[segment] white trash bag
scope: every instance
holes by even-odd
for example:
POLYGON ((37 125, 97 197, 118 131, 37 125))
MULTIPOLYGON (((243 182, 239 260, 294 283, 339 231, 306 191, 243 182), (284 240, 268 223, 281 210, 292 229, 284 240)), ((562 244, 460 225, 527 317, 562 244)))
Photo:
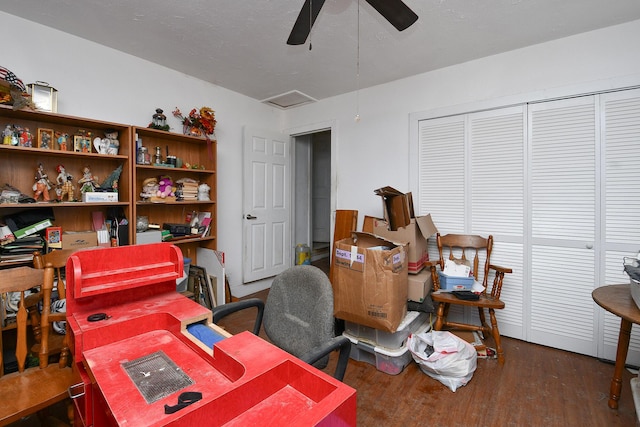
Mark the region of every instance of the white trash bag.
POLYGON ((460 387, 465 385, 470 381, 477 366, 477 353, 474 347, 469 343, 448 331, 429 331, 410 335, 407 342, 409 351, 424 373, 441 382, 454 392, 460 387))

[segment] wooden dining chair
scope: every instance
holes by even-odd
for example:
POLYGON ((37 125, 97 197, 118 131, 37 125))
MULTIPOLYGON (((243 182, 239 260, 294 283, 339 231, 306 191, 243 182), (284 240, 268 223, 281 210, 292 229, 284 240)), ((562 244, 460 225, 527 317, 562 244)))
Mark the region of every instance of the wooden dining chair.
POLYGON ((53 284, 54 270, 51 265, 46 265, 42 270, 29 267, 19 267, 0 270, 0 293, 15 292, 20 295, 15 324, 2 326, 2 338, 8 343, 11 335, 15 343, 15 355, 17 367, 15 372, 6 373, 2 349, 2 340, 0 340, 0 403, 0 425, 7 425, 31 414, 38 413, 44 418, 47 407, 68 398, 68 388, 79 381, 71 368, 58 363, 49 364, 48 342, 49 326, 49 308, 53 284), (38 357, 38 365, 30 366, 28 338, 29 317, 25 305, 25 293, 30 289, 42 287, 43 303, 40 326, 42 333, 42 343, 38 357))
POLYGON ((458 329, 474 331, 480 331, 486 336, 491 335, 495 341, 497 357, 500 364, 504 364, 504 351, 501 344, 500 335, 495 314, 495 309, 502 309, 506 306, 500 298, 505 273, 512 273, 511 269, 498 266, 490 262, 493 246, 493 236, 490 235, 486 238, 476 235, 448 234, 443 236, 437 232, 437 244, 439 256, 438 261, 428 261, 424 264, 431 270, 434 287, 431 297, 434 303, 438 304, 435 330, 450 329, 458 329), (450 292, 440 292, 440 283, 437 269, 438 265, 441 272, 444 268, 446 259, 452 260, 469 265, 475 280, 481 283, 485 289, 479 296, 479 300, 462 300, 450 292), (457 305, 477 308, 480 321, 480 325, 455 322, 448 319, 449 310, 451 305, 457 305), (486 323, 485 308, 489 312, 490 324, 486 323), (480 266, 480 260, 484 256, 484 264, 480 266))
MULTIPOLYGON (((56 289, 59 301, 65 300, 66 296, 66 291, 65 284, 62 272, 70 255, 76 251, 76 249, 60 249, 44 254, 38 251, 34 253, 33 264, 35 268, 40 269, 44 268, 46 264, 51 264, 55 271, 56 289)), ((55 355, 60 354, 60 363, 66 365, 69 352, 66 334, 51 330, 54 324, 58 325, 58 330, 61 329, 61 322, 66 322, 66 312, 50 312, 49 317, 49 332, 48 339, 49 355, 55 355)), ((39 353, 42 340, 42 333, 40 327, 40 313, 43 299, 42 292, 26 296, 26 305, 33 327, 33 333, 35 342, 31 349, 35 353, 39 353)))

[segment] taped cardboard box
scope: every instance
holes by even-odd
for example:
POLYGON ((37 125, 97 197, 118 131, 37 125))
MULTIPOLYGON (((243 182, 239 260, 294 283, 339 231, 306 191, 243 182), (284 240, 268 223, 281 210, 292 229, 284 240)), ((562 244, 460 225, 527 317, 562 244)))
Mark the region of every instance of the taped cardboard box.
POLYGON ((408 280, 406 251, 403 243, 396 243, 368 233, 354 232, 351 237, 337 241, 333 259, 335 278, 333 285, 334 295, 334 314, 337 318, 389 332, 395 332, 407 313, 408 280))
POLYGON ((408 272, 411 274, 416 274, 422 271, 425 262, 429 260, 428 247, 428 238, 438 231, 429 213, 428 215, 412 218, 407 226, 403 227, 399 227, 395 230, 392 230, 389 223, 384 220, 375 218, 373 221, 373 234, 377 235, 396 242, 404 242, 408 243, 407 251, 408 255, 408 272))
POLYGON ((87 231, 85 232, 64 232, 62 235, 62 249, 79 249, 98 246, 97 233, 94 231, 87 231))

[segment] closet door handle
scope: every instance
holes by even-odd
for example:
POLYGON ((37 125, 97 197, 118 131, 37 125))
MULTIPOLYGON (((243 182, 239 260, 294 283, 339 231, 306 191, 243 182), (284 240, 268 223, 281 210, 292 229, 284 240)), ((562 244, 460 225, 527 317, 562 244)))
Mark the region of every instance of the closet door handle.
POLYGON ((257 217, 250 214, 247 214, 246 217, 247 220, 253 220, 257 219, 257 217))

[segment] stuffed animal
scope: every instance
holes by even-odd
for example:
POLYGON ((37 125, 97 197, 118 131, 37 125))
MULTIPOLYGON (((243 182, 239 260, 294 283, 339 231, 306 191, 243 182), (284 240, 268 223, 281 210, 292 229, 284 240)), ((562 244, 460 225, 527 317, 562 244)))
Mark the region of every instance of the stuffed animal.
POLYGON ((167 176, 162 176, 158 181, 158 186, 157 197, 163 198, 175 196, 175 192, 171 178, 167 176))

